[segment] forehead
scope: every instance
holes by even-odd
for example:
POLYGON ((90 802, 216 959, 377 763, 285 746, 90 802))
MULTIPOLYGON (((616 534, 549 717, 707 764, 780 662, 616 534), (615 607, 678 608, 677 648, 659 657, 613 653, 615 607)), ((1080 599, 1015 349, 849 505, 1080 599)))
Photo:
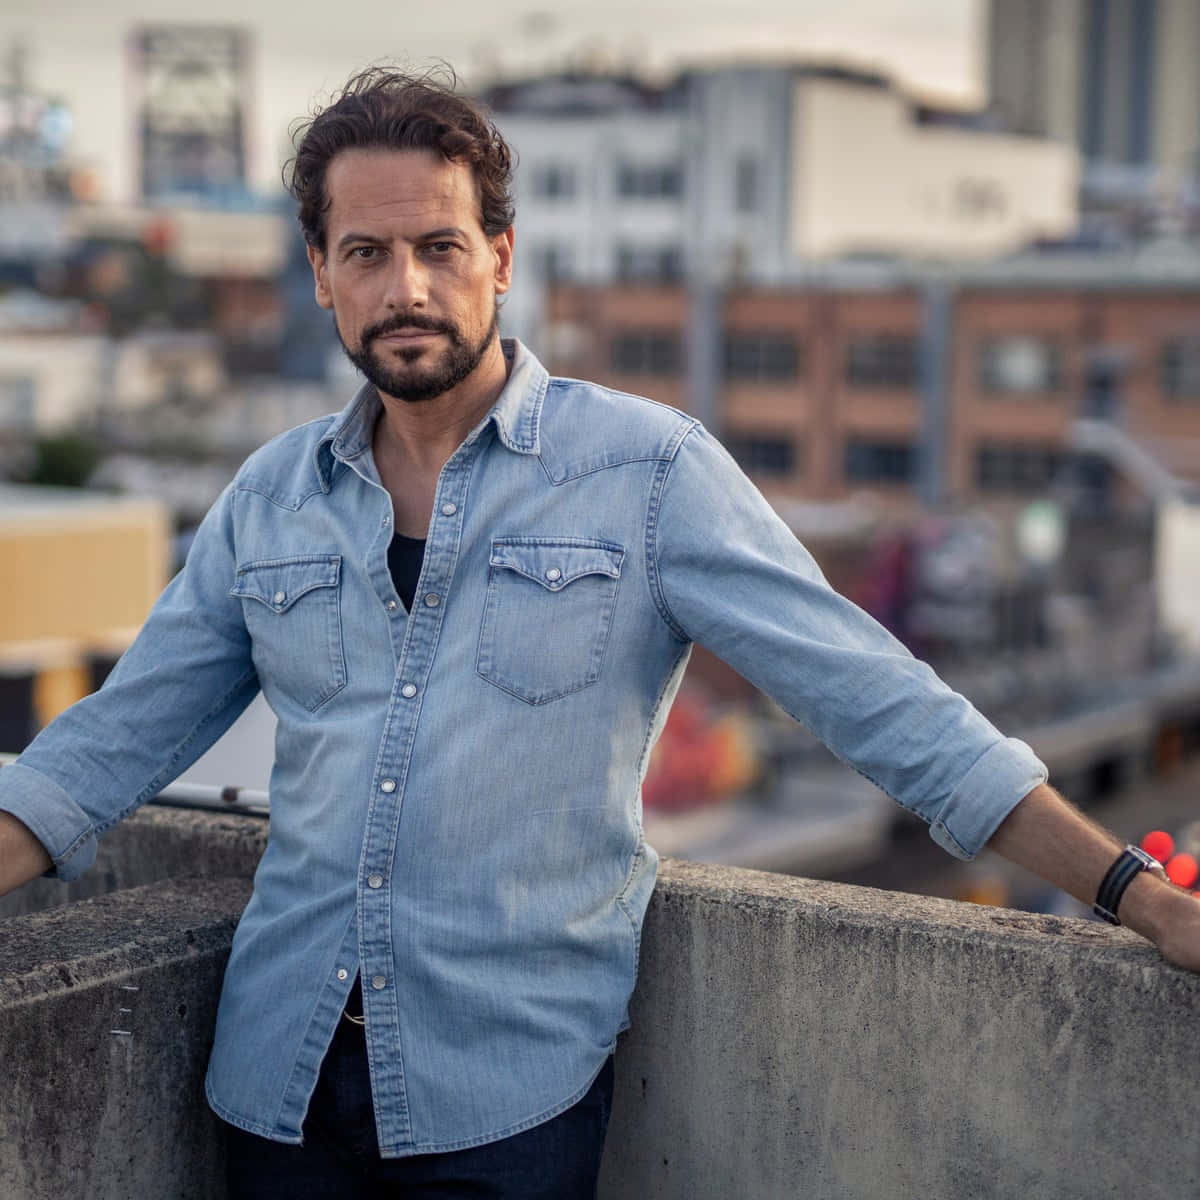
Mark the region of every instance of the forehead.
POLYGON ((432 220, 439 226, 481 227, 481 207, 474 175, 468 164, 448 161, 434 152, 379 149, 349 149, 337 154, 326 169, 325 192, 329 205, 326 215, 327 236, 351 227, 421 224, 432 220))

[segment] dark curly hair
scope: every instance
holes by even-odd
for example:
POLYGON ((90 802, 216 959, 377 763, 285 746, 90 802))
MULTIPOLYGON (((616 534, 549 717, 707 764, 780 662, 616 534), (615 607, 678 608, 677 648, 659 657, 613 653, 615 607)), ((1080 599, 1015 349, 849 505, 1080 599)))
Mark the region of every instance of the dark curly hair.
POLYGON ((371 67, 352 76, 334 101, 293 132, 295 154, 285 167, 285 183, 299 204, 298 218, 307 243, 321 251, 325 249, 326 215, 331 201, 325 192, 325 178, 330 163, 342 150, 369 148, 434 151, 450 162, 464 162, 472 169, 480 196, 482 230, 491 238, 503 232, 513 223, 514 207, 511 192, 512 152, 485 111, 478 104, 456 92, 457 78, 448 66, 416 75, 384 67, 371 67))

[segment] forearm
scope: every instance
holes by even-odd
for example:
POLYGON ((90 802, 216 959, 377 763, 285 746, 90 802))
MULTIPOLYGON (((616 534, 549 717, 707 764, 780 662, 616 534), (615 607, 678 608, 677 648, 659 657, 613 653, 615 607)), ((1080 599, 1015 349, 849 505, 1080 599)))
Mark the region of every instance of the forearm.
POLYGON ((4 895, 46 872, 52 865, 51 858, 41 843, 21 821, 9 813, 0 812, 0 895, 4 895))
MULTIPOLYGON (((1103 877, 1123 846, 1113 835, 1093 823, 1050 787, 1042 783, 1023 799, 1002 823, 989 841, 989 847, 1089 905, 1093 902, 1103 877)), ((1161 879, 1156 872, 1142 872, 1130 883, 1119 905, 1121 923, 1156 943, 1168 959, 1192 970, 1200 970, 1200 903, 1183 890, 1161 879)))

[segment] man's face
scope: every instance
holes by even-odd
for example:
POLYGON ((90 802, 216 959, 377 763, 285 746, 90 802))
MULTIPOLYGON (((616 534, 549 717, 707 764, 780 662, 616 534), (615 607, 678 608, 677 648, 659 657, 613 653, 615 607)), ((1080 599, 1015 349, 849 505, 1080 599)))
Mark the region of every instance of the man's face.
POLYGON ((325 252, 309 247, 318 304, 333 311, 336 331, 349 358, 384 395, 415 403, 440 396, 471 376, 497 335, 496 296, 509 290, 513 230, 489 239, 482 230, 478 191, 470 167, 427 152, 357 149, 340 152, 328 166, 324 188, 328 199, 325 252))

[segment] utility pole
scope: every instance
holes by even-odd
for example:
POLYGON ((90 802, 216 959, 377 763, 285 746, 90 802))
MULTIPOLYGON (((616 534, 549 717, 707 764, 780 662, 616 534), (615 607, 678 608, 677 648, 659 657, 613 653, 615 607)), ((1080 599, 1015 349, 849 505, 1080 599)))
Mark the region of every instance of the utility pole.
POLYGON ((951 412, 950 395, 950 378, 952 369, 954 285, 944 277, 930 277, 923 283, 921 298, 922 321, 919 360, 920 397, 920 439, 918 453, 918 494, 925 505, 933 511, 943 506, 949 496, 948 463, 951 412))

